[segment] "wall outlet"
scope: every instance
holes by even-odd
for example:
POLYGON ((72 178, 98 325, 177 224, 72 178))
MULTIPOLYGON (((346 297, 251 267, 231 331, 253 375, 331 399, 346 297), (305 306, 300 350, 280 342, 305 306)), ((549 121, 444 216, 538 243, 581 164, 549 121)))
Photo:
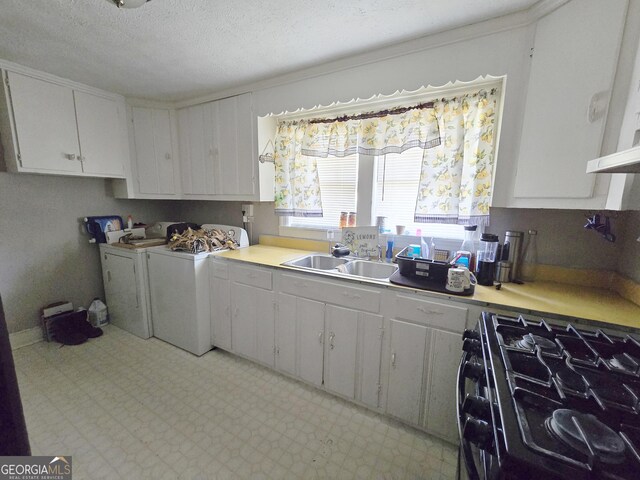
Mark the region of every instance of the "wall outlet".
POLYGON ((251 217, 255 216, 254 215, 254 209, 253 211, 254 205, 252 204, 243 204, 242 207, 242 211, 244 211, 244 216, 251 217))

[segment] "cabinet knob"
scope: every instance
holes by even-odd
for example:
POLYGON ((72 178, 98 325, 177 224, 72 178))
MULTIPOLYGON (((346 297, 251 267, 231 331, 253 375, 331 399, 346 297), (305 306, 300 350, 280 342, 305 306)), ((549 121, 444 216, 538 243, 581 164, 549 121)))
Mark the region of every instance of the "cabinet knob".
POLYGON ((76 155, 74 154, 66 153, 68 154, 64 154, 65 158, 72 161, 76 160, 76 155))
POLYGON ((396 353, 394 352, 392 352, 391 357, 391 366, 394 367, 395 367, 396 359, 396 353))
POLYGON ((318 335, 319 343, 322 344, 323 342, 323 332, 319 332, 318 335))
POLYGON ((168 160, 172 159, 171 158, 171 155, 168 153, 165 154, 165 159, 168 160))

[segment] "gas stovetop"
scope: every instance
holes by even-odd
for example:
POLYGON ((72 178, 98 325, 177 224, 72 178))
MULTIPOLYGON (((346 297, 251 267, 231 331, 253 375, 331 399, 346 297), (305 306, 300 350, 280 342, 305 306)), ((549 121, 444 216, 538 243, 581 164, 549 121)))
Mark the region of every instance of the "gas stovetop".
POLYGON ((594 332, 574 328, 549 325, 545 321, 531 322, 520 318, 483 314, 481 321, 482 338, 489 356, 495 384, 493 401, 500 413, 496 449, 511 471, 543 463, 547 469, 562 478, 640 479, 640 339, 632 335, 610 336, 599 330, 594 332))

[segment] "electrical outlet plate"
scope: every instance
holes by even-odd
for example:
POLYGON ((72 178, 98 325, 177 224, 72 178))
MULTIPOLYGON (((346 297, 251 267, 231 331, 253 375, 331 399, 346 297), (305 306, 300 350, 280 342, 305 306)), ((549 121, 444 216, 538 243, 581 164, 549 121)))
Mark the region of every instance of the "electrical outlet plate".
POLYGON ((244 211, 244 216, 249 217, 253 217, 254 215, 253 206, 254 208, 253 204, 243 204, 242 207, 242 211, 244 211))

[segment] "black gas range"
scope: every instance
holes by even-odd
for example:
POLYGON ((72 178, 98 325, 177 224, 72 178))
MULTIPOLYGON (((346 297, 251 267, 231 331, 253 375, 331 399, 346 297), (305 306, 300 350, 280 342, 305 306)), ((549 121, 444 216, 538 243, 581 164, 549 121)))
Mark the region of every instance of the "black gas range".
POLYGON ((600 330, 589 331, 569 325, 565 327, 514 317, 483 313, 476 330, 465 331, 463 353, 458 374, 458 422, 461 440, 461 455, 470 479, 542 478, 547 479, 640 479, 640 337, 632 335, 608 335, 600 330))

